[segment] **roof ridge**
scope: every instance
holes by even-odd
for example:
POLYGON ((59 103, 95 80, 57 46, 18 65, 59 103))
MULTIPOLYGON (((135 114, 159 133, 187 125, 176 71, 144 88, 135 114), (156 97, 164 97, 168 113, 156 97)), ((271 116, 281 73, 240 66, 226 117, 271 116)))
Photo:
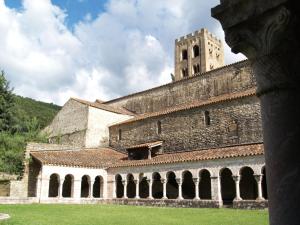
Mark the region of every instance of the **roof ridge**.
POLYGON ((228 93, 210 98, 205 100, 196 100, 192 102, 174 106, 173 107, 169 107, 165 109, 160 111, 142 114, 138 115, 135 117, 129 119, 122 122, 116 123, 110 126, 111 127, 117 126, 123 124, 131 123, 137 121, 160 116, 165 115, 176 112, 194 108, 205 106, 213 104, 230 100, 233 100, 241 98, 250 96, 254 96, 256 93, 256 88, 252 88, 245 91, 238 92, 232 93, 228 93))
POLYGON ((208 75, 212 73, 223 69, 228 68, 232 66, 245 63, 249 63, 249 60, 247 59, 240 61, 225 65, 226 66, 219 67, 213 70, 208 71, 203 73, 198 73, 188 77, 172 82, 171 82, 161 85, 151 88, 141 91, 135 92, 130 94, 106 101, 103 102, 103 104, 108 104, 119 100, 137 95, 142 93, 146 93, 154 90, 157 89, 171 85, 178 83, 183 82, 187 80, 194 79, 200 76, 202 77, 206 75, 208 75))

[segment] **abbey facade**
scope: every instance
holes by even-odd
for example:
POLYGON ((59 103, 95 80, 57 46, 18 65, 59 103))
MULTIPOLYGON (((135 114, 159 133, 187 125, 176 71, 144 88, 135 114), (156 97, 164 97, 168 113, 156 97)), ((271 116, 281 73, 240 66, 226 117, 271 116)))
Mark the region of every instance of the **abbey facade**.
POLYGON ((195 207, 220 207, 224 205, 231 205, 238 208, 267 207, 267 191, 264 164, 264 154, 259 100, 256 96, 256 83, 248 60, 225 66, 222 42, 212 35, 205 28, 175 41, 175 73, 172 83, 108 101, 97 100, 93 102, 72 98, 66 103, 45 131, 49 136, 49 144, 29 143, 26 150, 25 170, 22 180, 11 182, 10 198, 28 199, 27 201, 47 203, 103 203, 195 207))

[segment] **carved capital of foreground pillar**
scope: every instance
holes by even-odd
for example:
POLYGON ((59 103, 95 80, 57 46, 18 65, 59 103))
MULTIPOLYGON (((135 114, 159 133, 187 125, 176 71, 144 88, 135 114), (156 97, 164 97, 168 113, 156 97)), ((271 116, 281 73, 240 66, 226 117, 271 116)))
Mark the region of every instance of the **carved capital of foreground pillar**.
POLYGON ((300 25, 298 12, 299 10, 299 3, 295 0, 221 0, 221 4, 212 9, 212 16, 220 21, 224 30, 226 42, 231 48, 233 53, 243 53, 253 64, 253 68, 256 75, 258 90, 258 95, 283 89, 299 89, 299 85, 300 77, 294 72, 299 70, 300 54, 300 40, 299 25, 300 25))

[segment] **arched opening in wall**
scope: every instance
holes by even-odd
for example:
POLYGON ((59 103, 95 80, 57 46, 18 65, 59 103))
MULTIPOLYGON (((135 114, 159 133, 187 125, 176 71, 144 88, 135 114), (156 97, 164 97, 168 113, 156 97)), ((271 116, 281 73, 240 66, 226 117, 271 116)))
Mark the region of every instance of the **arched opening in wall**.
POLYGON ((236 195, 235 183, 233 179, 231 170, 227 168, 223 168, 225 169, 222 169, 220 174, 221 178, 221 191, 223 203, 225 205, 232 204, 234 199, 236 195))
POLYGON ((127 197, 130 198, 134 198, 136 195, 136 185, 134 181, 134 176, 132 174, 128 174, 127 177, 127 197))
POLYGON ((39 162, 34 158, 30 158, 32 159, 29 164, 29 169, 30 173, 28 175, 28 197, 36 197, 37 195, 38 189, 37 191, 38 185, 38 183, 41 181, 37 178, 41 175, 41 166, 40 162, 39 162))
POLYGON ((193 48, 193 55, 194 57, 198 57, 200 54, 200 49, 198 45, 195 45, 193 48))
POLYGON ((159 136, 162 132, 161 123, 161 121, 157 121, 157 133, 159 136))
POLYGON ((193 65, 193 74, 196 74, 200 72, 200 66, 198 63, 197 65, 193 65))
POLYGON ((264 199, 268 199, 267 186, 266 176, 266 172, 265 165, 262 170, 262 176, 263 174, 262 181, 262 194, 264 199))
POLYGON ((67 176, 66 174, 63 184, 63 189, 62 196, 66 198, 74 197, 73 196, 73 185, 74 179, 72 175, 68 174, 67 176))
POLYGON ((183 179, 182 188, 182 195, 184 199, 191 199, 195 198, 195 185, 193 179, 193 175, 188 171, 184 171, 182 175, 183 179))
POLYGON ((209 171, 205 169, 203 170, 201 170, 199 175, 200 179, 199 186, 199 195, 200 199, 211 199, 211 176, 209 171))
POLYGON ((254 171, 249 167, 243 167, 240 171, 240 177, 241 175, 240 184, 240 195, 243 200, 254 200, 258 197, 257 184, 257 183, 254 177, 254 171))
POLYGON ((90 195, 90 177, 88 175, 84 175, 81 180, 81 197, 84 198, 88 198, 90 195))
POLYGON ((155 172, 153 175, 152 193, 153 198, 157 199, 161 199, 163 196, 163 185, 161 181, 161 177, 159 173, 155 172))
POLYGON ((204 114, 204 121, 206 126, 210 126, 211 122, 210 113, 209 111, 205 111, 204 114))
POLYGON ((118 198, 122 198, 124 195, 124 187, 122 182, 122 178, 121 175, 117 174, 115 177, 116 187, 116 197, 118 198))
POLYGON ((101 176, 97 176, 95 179, 93 186, 93 197, 96 198, 103 198, 103 178, 101 176))
POLYGON ((188 77, 188 70, 189 69, 185 68, 183 69, 182 69, 181 73, 183 78, 188 77))
POLYGON ((60 180, 59 179, 59 175, 57 174, 53 174, 50 176, 49 185, 49 192, 48 197, 58 197, 59 195, 59 184, 60 180))
POLYGON ((140 198, 148 198, 149 196, 149 185, 146 177, 142 177, 140 180, 139 187, 139 194, 140 198))
POLYGON ((167 198, 170 199, 174 199, 178 198, 178 184, 176 180, 176 176, 174 172, 168 172, 167 175, 167 188, 166 186, 167 198))
POLYGON ((182 58, 181 56, 182 60, 187 60, 188 58, 188 52, 185 48, 183 51, 182 49, 182 56, 181 54, 182 58))

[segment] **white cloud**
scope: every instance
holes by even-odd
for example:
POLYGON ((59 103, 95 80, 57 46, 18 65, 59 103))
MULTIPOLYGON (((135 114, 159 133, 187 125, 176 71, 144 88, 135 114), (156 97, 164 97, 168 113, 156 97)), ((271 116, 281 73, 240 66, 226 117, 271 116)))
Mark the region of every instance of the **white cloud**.
MULTIPOLYGON (((73 31, 67 28, 65 24, 66 12, 52 4, 50 0, 23 0, 23 10, 18 11, 5 7, 4 0, 0 0, 0 67, 6 71, 8 77, 18 94, 41 100, 63 104, 69 97, 73 96, 93 100, 97 98, 107 99, 152 87, 170 81, 170 74, 173 70, 174 39, 202 27, 206 27, 218 35, 223 35, 220 27, 217 22, 210 17, 210 8, 218 4, 217 0, 210 1, 168 0, 163 1, 143 0, 111 0, 107 2, 106 10, 93 20, 89 14, 82 21, 75 25, 73 31)), ((227 64, 239 60, 242 56, 233 56, 226 47, 227 64)))

